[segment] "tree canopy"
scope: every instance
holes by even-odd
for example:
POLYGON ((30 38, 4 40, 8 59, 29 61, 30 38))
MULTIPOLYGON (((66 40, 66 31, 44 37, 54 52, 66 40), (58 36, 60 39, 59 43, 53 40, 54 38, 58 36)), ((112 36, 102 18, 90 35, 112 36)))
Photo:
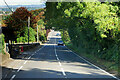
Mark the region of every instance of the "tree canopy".
POLYGON ((60 2, 46 3, 46 16, 47 26, 51 28, 52 27, 54 27, 59 30, 63 31, 67 31, 70 38, 71 43, 76 46, 81 48, 88 53, 95 54, 99 55, 100 57, 105 59, 107 60, 116 61, 117 63, 118 59, 118 53, 119 53, 118 49, 119 45, 118 44, 120 40, 120 25, 118 21, 119 19, 119 7, 118 5, 119 3, 104 2, 104 3, 97 1, 99 2, 60 2))

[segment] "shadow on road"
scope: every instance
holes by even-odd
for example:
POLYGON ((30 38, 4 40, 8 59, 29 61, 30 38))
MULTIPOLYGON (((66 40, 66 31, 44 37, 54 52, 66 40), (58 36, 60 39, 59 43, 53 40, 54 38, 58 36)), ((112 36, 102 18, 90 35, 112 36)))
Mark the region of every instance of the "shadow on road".
MULTIPOLYGON (((117 79, 109 78, 96 78, 97 77, 95 72, 95 75, 94 72, 91 74, 89 74, 89 76, 95 77, 93 78, 85 78, 85 76, 88 76, 88 74, 79 74, 71 72, 66 72, 66 74, 70 74, 67 78, 62 77, 64 78, 60 77, 62 78, 56 78, 63 74, 60 72, 62 71, 57 71, 53 70, 41 69, 43 70, 36 68, 29 70, 22 70, 18 73, 20 74, 15 76, 18 76, 13 79, 16 80, 115 80, 117 79), (77 78, 72 78, 71 79, 71 74, 72 76, 73 77, 73 76, 77 78), (80 77, 78 79, 78 76, 82 76, 80 77)), ((10 80, 10 78, 5 78, 7 79, 1 79, 4 80, 10 80)), ((102 75, 100 76, 105 76, 103 75, 102 75)))

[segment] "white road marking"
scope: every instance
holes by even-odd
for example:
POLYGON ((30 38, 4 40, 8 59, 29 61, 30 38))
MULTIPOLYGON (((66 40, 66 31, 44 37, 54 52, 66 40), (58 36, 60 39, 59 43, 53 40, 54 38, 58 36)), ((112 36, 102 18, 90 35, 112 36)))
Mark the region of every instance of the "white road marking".
POLYGON ((59 60, 59 58, 57 57, 58 62, 59 60))
MULTIPOLYGON (((24 67, 22 66, 16 71, 18 72, 24 67)), ((16 75, 13 75, 10 80, 13 80, 14 79, 16 75)), ((38 50, 38 51, 45 47, 46 46, 41 46, 43 47, 38 50)), ((30 57, 34 55, 33 53, 28 59, 32 58, 30 57)), ((24 63, 25 65, 27 63, 27 59, 24 63)), ((35 52, 36 54, 36 51, 35 52)), ((7 75, 6 74, 6 76, 7 76, 7 75)))
POLYGON ((47 45, 45 45, 43 46, 38 50, 44 49, 43 48, 47 45))
POLYGON ((32 56, 34 55, 33 53, 32 56))
POLYGON ((30 56, 28 59, 30 59, 32 57, 30 56))
POLYGON ((58 57, 57 54, 56 57, 58 57))
POLYGON ((18 72, 24 67, 22 66, 16 71, 18 72))
MULTIPOLYGON (((58 57, 55 45, 54 45, 55 53, 55 55, 58 61, 60 67, 61 66, 62 66, 58 57)), ((63 68, 61 68, 62 74, 63 74, 66 79, 67 77, 63 68)), ((55 40, 55 44, 56 44, 56 38, 55 40)))
POLYGON ((66 75, 65 78, 67 78, 66 75))
POLYGON ((63 75, 66 76, 65 72, 64 72, 63 68, 61 68, 63 75))
POLYGON ((75 53, 67 47, 65 46, 68 50, 69 50, 74 54, 88 63, 100 70, 112 77, 118 80, 120 80, 120 79, 116 77, 104 70, 93 64, 88 61, 77 54, 75 53))
MULTIPOLYGON (((54 44, 55 54, 57 59, 59 62, 59 59, 56 52, 56 48, 54 44)), ((56 40, 55 38, 55 42, 56 44, 56 40)))
POLYGON ((60 66, 62 66, 60 62, 58 62, 60 66))
POLYGON ((7 73, 5 76, 6 79, 7 75, 7 73))
POLYGON ((26 64, 28 62, 26 61, 23 63, 26 64))
POLYGON ((16 75, 13 75, 10 80, 13 80, 14 79, 16 75))

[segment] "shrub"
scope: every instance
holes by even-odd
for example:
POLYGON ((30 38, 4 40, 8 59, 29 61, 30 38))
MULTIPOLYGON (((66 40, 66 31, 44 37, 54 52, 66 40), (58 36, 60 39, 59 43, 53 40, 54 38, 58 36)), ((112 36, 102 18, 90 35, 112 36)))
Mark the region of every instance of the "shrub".
POLYGON ((41 37, 39 38, 41 42, 42 41, 46 41, 46 36, 43 34, 39 36, 41 37))
POLYGON ((5 38, 4 40, 4 34, 1 34, 0 37, 1 41, 0 39, 0 54, 1 52, 4 53, 4 50, 3 50, 5 47, 5 40, 4 42, 5 38))
MULTIPOLYGON (((26 43, 24 42, 28 42, 28 27, 25 27, 25 28, 23 32, 23 36, 20 36, 16 39, 18 44, 20 42, 26 43)), ((29 40, 30 42, 34 42, 35 40, 35 30, 34 29, 30 27, 29 30, 29 40)))
MULTIPOLYGON (((34 29, 30 27, 29 30, 29 41, 34 42, 35 40, 35 30, 34 29)), ((25 35, 23 35, 26 42, 28 41, 28 27, 25 27, 24 34, 25 35)))

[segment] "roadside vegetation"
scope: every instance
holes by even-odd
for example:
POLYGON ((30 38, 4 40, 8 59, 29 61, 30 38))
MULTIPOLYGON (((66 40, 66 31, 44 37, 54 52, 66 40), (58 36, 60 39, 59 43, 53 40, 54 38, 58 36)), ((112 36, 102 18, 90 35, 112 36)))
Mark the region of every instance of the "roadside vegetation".
POLYGON ((2 35, 0 33, 0 53, 2 53, 2 35))
MULTIPOLYGON (((44 21, 45 17, 44 14, 45 10, 44 8, 28 11, 30 10, 26 10, 28 9, 24 7, 20 7, 16 9, 13 13, 9 14, 4 14, 3 13, 1 22, 2 26, 2 34, 0 36, 0 53, 6 54, 5 53, 3 49, 5 48, 5 43, 9 43, 8 44, 7 48, 9 48, 9 53, 12 57, 16 56, 15 51, 15 50, 17 51, 18 50, 19 52, 19 46, 20 48, 19 44, 17 47, 14 47, 12 44, 16 43, 21 44, 21 43, 23 44, 28 43, 28 17, 30 17, 29 23, 30 21, 29 32, 29 42, 42 42, 46 41, 46 32, 45 28, 44 24, 45 25, 44 21)), ((24 50, 28 48, 26 47, 24 47, 24 50)))
POLYGON ((5 43, 4 38, 4 34, 0 34, 0 53, 1 53, 5 54, 4 49, 5 48, 4 45, 5 43))
POLYGON ((47 26, 52 28, 54 25, 55 29, 62 31, 62 37, 65 44, 76 52, 86 57, 95 61, 98 61, 99 64, 102 65, 106 66, 109 70, 114 70, 118 71, 120 67, 119 65, 120 63, 119 59, 120 49, 120 23, 119 25, 120 12, 119 7, 120 9, 120 2, 115 3, 113 2, 75 2, 73 3, 69 2, 65 2, 67 3, 61 2, 57 3, 53 2, 54 3, 46 3, 46 16, 47 26))
POLYGON ((37 25, 38 27, 38 31, 39 37, 38 41, 45 41, 46 39, 46 29, 45 31, 44 21, 43 21, 45 17, 42 15, 44 15, 45 9, 41 9, 28 11, 25 7, 22 7, 18 8, 10 15, 4 17, 3 20, 3 21, 6 26, 5 32, 3 29, 3 33, 5 34, 5 41, 8 42, 9 42, 9 40, 13 43, 23 43, 28 42, 28 17, 30 17, 30 21, 29 34, 29 42, 36 42, 37 40, 37 25))

